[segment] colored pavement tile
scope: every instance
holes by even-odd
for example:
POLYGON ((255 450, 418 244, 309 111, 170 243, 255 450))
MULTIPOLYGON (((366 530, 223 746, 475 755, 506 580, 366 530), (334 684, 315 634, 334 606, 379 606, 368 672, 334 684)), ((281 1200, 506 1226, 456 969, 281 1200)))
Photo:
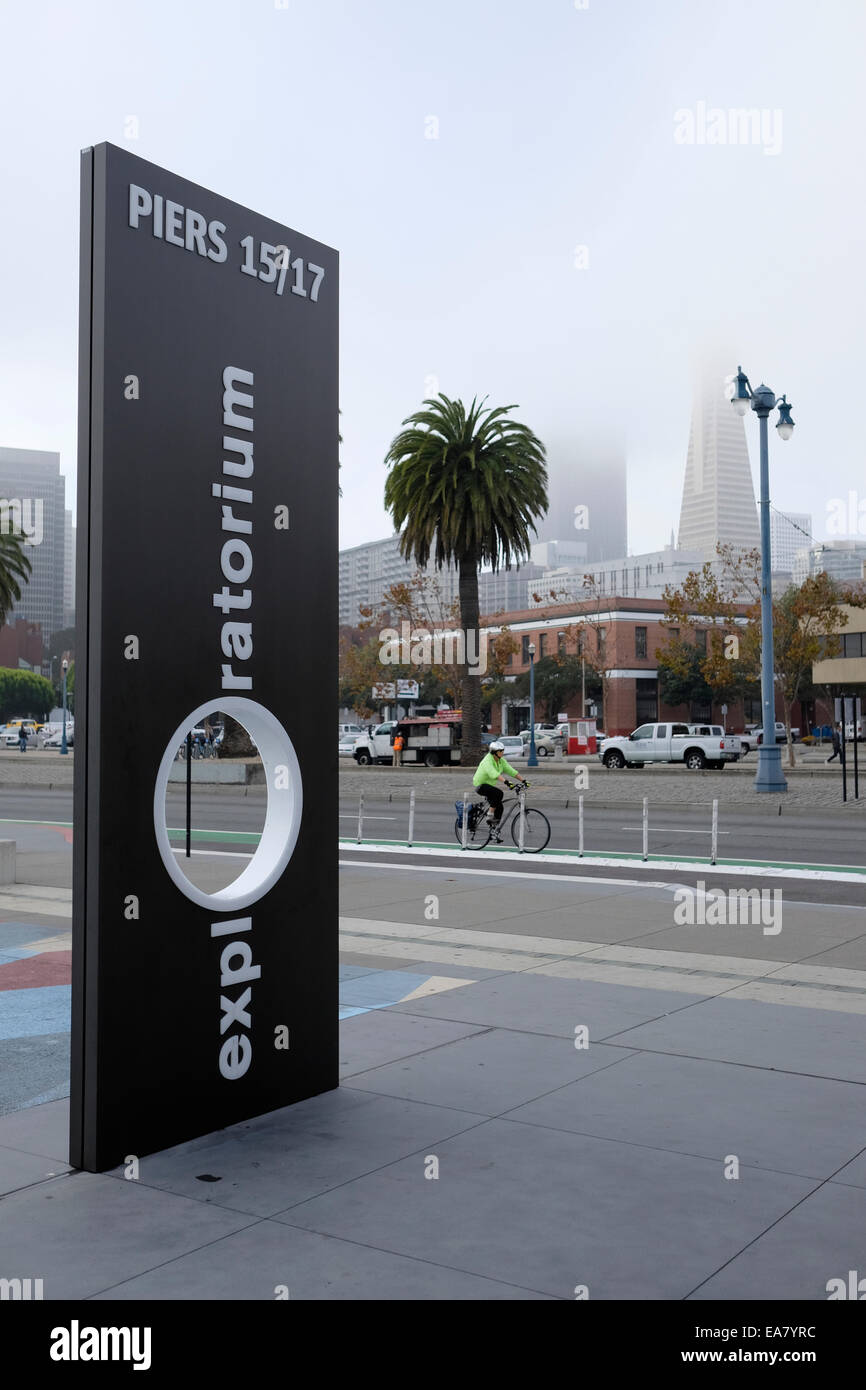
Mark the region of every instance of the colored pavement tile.
POLYGON ((5 961, 0 953, 0 991, 21 990, 51 986, 69 985, 71 976, 71 951, 46 951, 37 953, 29 953, 16 960, 5 961))

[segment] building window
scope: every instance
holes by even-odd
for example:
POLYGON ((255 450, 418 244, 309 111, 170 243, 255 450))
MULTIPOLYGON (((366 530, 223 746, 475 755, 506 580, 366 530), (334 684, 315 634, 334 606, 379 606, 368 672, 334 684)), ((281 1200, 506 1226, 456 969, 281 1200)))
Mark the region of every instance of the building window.
POLYGON ((866 634, 860 633, 842 634, 842 656, 846 658, 858 658, 865 654, 864 649, 864 638, 866 634))
POLYGON ((635 656, 639 659, 645 659, 647 655, 647 634, 648 630, 646 626, 637 626, 635 629, 635 656))
MULTIPOLYGON (((700 629, 695 631, 695 646, 700 653, 706 654, 707 650, 707 633, 706 629, 700 629)), ((704 716, 695 716, 699 718, 704 716)), ((709 716, 704 717, 709 718, 709 716)))
POLYGON ((636 724, 639 725, 645 722, 654 723, 658 720, 658 687, 656 678, 638 678, 635 683, 636 695, 636 724))
POLYGON ((651 582, 652 567, 651 564, 647 564, 645 572, 645 581, 647 586, 650 586, 651 582))
POLYGON ((597 626, 597 651, 599 656, 602 657, 605 655, 606 636, 606 627, 602 626, 597 626))
POLYGON ((668 629, 668 631, 670 636, 673 641, 679 641, 680 629, 677 627, 672 627, 668 629))
POLYGON ((528 664, 530 659, 529 653, 530 637, 527 635, 523 635, 521 639, 521 659, 523 664, 528 664))
POLYGON ((560 656, 564 656, 566 654, 567 646, 567 634, 563 632, 558 634, 558 652, 560 656))
POLYGON ((546 653, 547 637, 547 633, 543 632, 539 634, 538 643, 538 654, 539 660, 543 658, 546 653))

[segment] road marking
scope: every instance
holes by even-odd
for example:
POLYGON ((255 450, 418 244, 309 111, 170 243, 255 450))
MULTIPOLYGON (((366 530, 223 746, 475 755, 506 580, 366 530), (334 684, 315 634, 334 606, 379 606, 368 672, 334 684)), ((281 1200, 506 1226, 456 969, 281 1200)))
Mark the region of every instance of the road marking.
MULTIPOLYGON (((676 833, 706 835, 712 834, 712 829, 686 829, 658 826, 651 823, 650 826, 651 833, 676 833)), ((620 830, 631 831, 642 831, 642 826, 627 826, 620 826, 620 830)), ((716 832, 720 835, 728 835, 732 833, 724 830, 716 832)))
MULTIPOLYGON (((385 820, 392 821, 398 818, 394 816, 369 814, 365 812, 363 816, 363 821, 372 820, 385 820)), ((358 816, 356 812, 354 813, 339 813, 339 818, 350 819, 357 822, 358 816)))
MULTIPOLYGON (((191 855, 195 856, 216 857, 235 857, 239 858, 252 859, 255 855, 240 851, 191 850, 191 855)), ((172 846, 173 854, 183 857, 187 857, 183 848, 172 846)))
MULTIPOLYGON (((851 883, 866 878, 866 866, 824 865, 807 865, 782 861, 719 861, 712 866, 707 859, 669 859, 651 854, 646 862, 648 868, 685 873, 709 873, 725 875, 799 879, 818 881, 851 883)), ((424 844, 409 846, 388 841, 359 843, 343 838, 342 850, 360 853, 384 853, 400 857, 409 855, 434 858, 460 859, 467 851, 457 848, 424 844)), ((544 850, 546 860, 609 868, 638 867, 642 861, 638 855, 630 853, 600 855, 587 852, 581 859, 574 850, 544 850)), ((527 856, 515 851, 494 848, 480 851, 491 866, 497 862, 527 862, 527 856)))

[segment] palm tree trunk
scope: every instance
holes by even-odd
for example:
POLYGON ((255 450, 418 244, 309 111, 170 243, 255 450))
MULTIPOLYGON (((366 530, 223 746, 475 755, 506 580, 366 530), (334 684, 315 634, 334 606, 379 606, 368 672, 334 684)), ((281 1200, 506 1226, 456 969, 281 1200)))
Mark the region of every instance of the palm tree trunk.
MULTIPOLYGON (((465 662, 460 666, 462 705, 462 729, 461 766, 475 766, 481 759, 484 752, 481 737, 481 674, 477 667, 472 668, 465 662)), ((461 556, 459 567, 459 591, 461 622, 467 655, 478 655, 480 649, 479 638, 479 595, 477 554, 472 553, 461 556)))
POLYGON ((247 757, 256 757, 256 751, 245 728, 232 717, 224 714, 225 731, 223 741, 218 751, 220 757, 226 758, 247 757))

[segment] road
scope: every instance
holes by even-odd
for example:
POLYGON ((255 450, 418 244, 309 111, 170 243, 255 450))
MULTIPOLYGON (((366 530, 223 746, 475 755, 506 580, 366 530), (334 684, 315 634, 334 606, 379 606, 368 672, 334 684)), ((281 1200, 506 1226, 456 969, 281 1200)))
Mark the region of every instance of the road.
MULTIPOLYGON (((719 819, 719 859, 805 866, 832 865, 866 865, 866 836, 861 820, 822 809, 810 814, 784 812, 780 817, 722 806, 719 819)), ((212 851, 245 859, 254 851, 264 818, 265 791, 251 788, 246 795, 229 786, 217 794, 202 794, 193 801, 194 850, 200 854, 212 851)), ((72 794, 65 789, 22 788, 0 794, 0 838, 14 838, 21 852, 54 850, 71 854, 72 794)), ((649 854, 669 858, 709 858, 710 824, 708 808, 651 808, 649 854)), ((640 854, 642 842, 640 806, 600 806, 586 800, 584 849, 587 854, 640 854)), ((385 790, 377 796, 365 796, 364 840, 407 842, 407 810, 404 797, 389 802, 385 790)), ((414 843, 456 845, 453 803, 419 801, 416 806, 414 843)), ((863 904, 866 893, 863 879, 846 884, 798 880, 789 887, 799 901, 863 904)), ((544 806, 552 827, 550 848, 576 850, 578 841, 577 807, 544 806)), ((580 863, 580 874, 634 878, 654 871, 630 859, 621 868, 580 863)), ((353 794, 339 798, 340 835, 353 838, 357 827, 357 801, 353 794)), ((168 797, 169 824, 179 845, 186 819, 183 790, 168 797)), ((575 872, 574 864, 532 859, 520 867, 523 872, 575 872)), ((665 869, 664 877, 671 881, 693 881, 698 867, 681 875, 665 869)), ((492 856, 472 855, 473 864, 493 866, 492 856)), ((699 866, 701 876, 713 881, 709 863, 699 866)), ((429 858, 418 855, 413 862, 429 864, 429 858)), ((351 847, 344 844, 342 855, 352 855, 351 847)))

